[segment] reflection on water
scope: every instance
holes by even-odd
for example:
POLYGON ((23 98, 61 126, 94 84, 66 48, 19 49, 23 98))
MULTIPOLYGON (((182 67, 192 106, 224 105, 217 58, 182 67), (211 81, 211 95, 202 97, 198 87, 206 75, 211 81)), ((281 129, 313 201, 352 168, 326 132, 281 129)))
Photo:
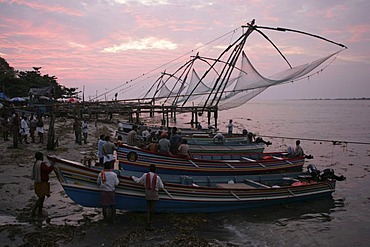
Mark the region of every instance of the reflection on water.
POLYGON ((309 235, 319 230, 323 231, 329 226, 324 224, 332 221, 334 217, 331 212, 344 210, 345 205, 342 199, 334 199, 331 197, 309 201, 311 202, 304 202, 266 207, 260 209, 242 210, 218 214, 213 214, 209 215, 210 225, 215 226, 215 229, 207 229, 199 233, 203 236, 209 236, 210 241, 222 246, 227 246, 233 243, 237 245, 254 246, 302 246, 311 244, 314 238, 308 238, 307 240, 301 239, 300 245, 296 245, 297 243, 295 237, 296 234, 300 235, 307 231, 309 235))

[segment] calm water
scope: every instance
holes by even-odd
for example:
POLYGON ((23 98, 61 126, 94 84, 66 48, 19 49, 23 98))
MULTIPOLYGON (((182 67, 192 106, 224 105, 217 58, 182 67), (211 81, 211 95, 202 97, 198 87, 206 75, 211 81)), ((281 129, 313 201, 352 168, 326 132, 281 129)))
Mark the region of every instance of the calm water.
MULTIPOLYGON (((315 164, 319 170, 330 167, 334 169, 337 174, 342 174, 347 177, 347 181, 337 182, 337 188, 332 198, 290 205, 274 206, 268 208, 208 215, 214 228, 208 228, 198 233, 223 246, 228 242, 244 246, 369 246, 370 237, 370 101, 353 101, 337 100, 325 101, 303 100, 292 100, 288 101, 269 101, 251 102, 240 108, 221 113, 220 129, 225 132, 228 119, 233 119, 238 130, 245 128, 261 135, 300 138, 306 154, 312 154, 315 158, 305 164, 315 164), (362 142, 369 144, 348 144, 334 145, 330 142, 320 141, 308 141, 304 138, 309 139, 362 142)), ((265 138, 274 144, 266 150, 280 150, 295 144, 295 139, 265 138)))

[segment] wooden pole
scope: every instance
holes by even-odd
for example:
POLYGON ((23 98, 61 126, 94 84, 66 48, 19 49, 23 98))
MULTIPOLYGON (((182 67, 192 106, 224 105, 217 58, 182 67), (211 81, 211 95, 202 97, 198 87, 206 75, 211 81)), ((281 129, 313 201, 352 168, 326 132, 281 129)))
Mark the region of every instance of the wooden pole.
POLYGON ((54 127, 55 121, 55 115, 53 112, 51 115, 49 127, 48 132, 47 151, 48 150, 54 150, 55 146, 55 131, 54 127))
POLYGON ((217 125, 218 121, 218 109, 216 106, 214 109, 215 126, 215 129, 219 128, 218 127, 218 123, 217 125))

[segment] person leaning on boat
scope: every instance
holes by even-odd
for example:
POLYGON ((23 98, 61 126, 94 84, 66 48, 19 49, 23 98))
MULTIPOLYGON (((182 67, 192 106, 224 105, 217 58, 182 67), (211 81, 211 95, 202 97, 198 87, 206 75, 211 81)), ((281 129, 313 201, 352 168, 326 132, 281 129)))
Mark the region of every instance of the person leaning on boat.
POLYGON ((49 174, 53 171, 54 167, 43 161, 43 153, 39 152, 36 152, 35 156, 36 160, 34 164, 31 177, 34 182, 34 188, 35 192, 38 197, 38 199, 33 207, 31 215, 34 216, 37 210, 37 212, 39 216, 43 216, 42 215, 43 204, 46 196, 50 198, 50 193, 49 174))
POLYGON ((220 144, 226 143, 225 142, 225 138, 223 134, 221 133, 216 133, 214 137, 213 138, 213 143, 220 144))
POLYGON ((155 207, 156 203, 159 199, 159 195, 158 193, 159 189, 163 189, 164 191, 164 186, 162 181, 160 177, 156 174, 156 166, 152 163, 149 168, 149 172, 146 173, 141 176, 143 177, 138 178, 134 176, 132 176, 132 178, 135 182, 140 184, 144 184, 145 188, 145 198, 147 202, 147 206, 146 211, 147 215, 146 226, 148 230, 153 228, 152 227, 152 221, 155 210, 155 207))
POLYGON ((119 181, 117 174, 115 173, 111 170, 114 164, 115 160, 110 160, 112 161, 105 162, 104 165, 104 170, 101 171, 98 176, 97 181, 98 186, 99 184, 100 192, 100 204, 102 207, 102 211, 104 219, 105 220, 115 221, 114 220, 116 214, 115 201, 115 189, 117 185, 118 187, 119 181), (108 209, 110 210, 110 214, 109 215, 108 209))

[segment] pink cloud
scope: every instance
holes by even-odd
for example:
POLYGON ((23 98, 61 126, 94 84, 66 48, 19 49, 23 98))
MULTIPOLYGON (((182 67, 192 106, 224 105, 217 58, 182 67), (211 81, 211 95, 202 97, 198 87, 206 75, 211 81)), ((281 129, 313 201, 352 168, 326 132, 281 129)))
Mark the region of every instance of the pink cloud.
POLYGON ((369 42, 370 40, 369 31, 370 33, 370 24, 361 24, 357 25, 347 26, 346 31, 351 34, 351 37, 349 38, 349 42, 353 43, 364 42, 369 42))
POLYGON ((326 9, 325 17, 329 19, 342 15, 343 13, 344 12, 348 10, 348 7, 347 7, 343 5, 339 5, 337 6, 336 6, 327 10, 326 9))
POLYGON ((59 5, 53 6, 37 3, 27 1, 23 0, 3 0, 0 2, 7 2, 8 4, 12 4, 23 5, 28 7, 34 9, 40 10, 46 12, 54 12, 66 14, 68 15, 81 16, 83 15, 82 12, 78 11, 74 9, 66 8, 62 6, 59 5))
POLYGON ((165 27, 171 30, 172 31, 188 31, 190 32, 196 30, 202 30, 207 25, 206 22, 202 22, 198 20, 176 20, 174 19, 170 20, 157 18, 148 17, 140 15, 135 15, 135 23, 141 28, 148 28, 153 30, 157 29, 161 27, 165 27))

